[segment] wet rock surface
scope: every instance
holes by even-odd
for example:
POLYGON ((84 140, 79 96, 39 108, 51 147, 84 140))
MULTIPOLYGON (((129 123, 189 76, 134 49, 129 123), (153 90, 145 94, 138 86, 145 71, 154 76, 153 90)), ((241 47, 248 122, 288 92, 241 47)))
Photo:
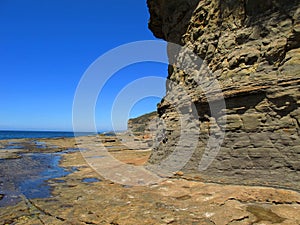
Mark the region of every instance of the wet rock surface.
MULTIPOLYGON (((60 163, 62 167, 67 168, 77 167, 77 170, 63 177, 51 179, 47 182, 52 188, 52 198, 27 198, 23 196, 21 201, 17 205, 0 208, 0 224, 135 224, 245 224, 299 224, 300 194, 294 191, 263 187, 255 187, 231 185, 224 185, 202 182, 202 178, 198 176, 189 176, 182 172, 164 180, 159 183, 148 186, 129 186, 118 184, 104 178, 91 168, 80 152, 69 152, 64 154, 60 163), (88 181, 94 182, 84 182, 84 178, 88 181)), ((150 152, 124 149, 110 152, 124 162, 134 165, 141 165, 145 163, 150 152)), ((61 139, 43 140, 48 145, 54 145, 58 147, 76 148, 74 141, 61 139)), ((106 143, 103 138, 85 137, 79 139, 78 142, 84 142, 93 146, 96 140, 106 143)))
POLYGON ((21 197, 32 198, 51 197, 51 187, 47 185, 47 180, 51 178, 65 176, 76 168, 68 168, 66 169, 59 167, 59 162, 64 148, 60 148, 48 145, 41 141, 21 139, 19 140, 0 141, 3 147, 0 151, 6 154, 0 154, 0 193, 3 193, 0 203, 0 207, 16 204, 23 199, 21 197))

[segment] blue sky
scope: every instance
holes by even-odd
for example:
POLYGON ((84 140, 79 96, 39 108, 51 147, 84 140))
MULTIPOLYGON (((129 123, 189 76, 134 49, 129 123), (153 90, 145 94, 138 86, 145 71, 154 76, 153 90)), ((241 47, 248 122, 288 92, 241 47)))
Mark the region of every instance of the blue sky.
MULTIPOLYGON (((106 52, 123 44, 135 41, 156 39, 148 29, 147 25, 149 17, 145 0, 112 0, 108 1, 94 0, 0 0, 0 74, 1 78, 0 87, 0 130, 72 130, 72 105, 76 88, 82 76, 89 66, 100 56, 106 52)), ((99 130, 111 130, 111 107, 118 93, 132 81, 147 76, 157 76, 166 77, 168 67, 164 64, 154 63, 141 63, 124 68, 112 77, 101 92, 95 111, 96 123, 99 130)), ((135 105, 130 112, 130 117, 135 117, 144 113, 155 110, 156 105, 159 101, 159 97, 146 98, 135 105)), ((125 129, 126 121, 119 121, 115 119, 118 129, 125 129)), ((164 94, 164 84, 159 87, 164 94)), ((122 107, 117 111, 123 116, 122 107)))

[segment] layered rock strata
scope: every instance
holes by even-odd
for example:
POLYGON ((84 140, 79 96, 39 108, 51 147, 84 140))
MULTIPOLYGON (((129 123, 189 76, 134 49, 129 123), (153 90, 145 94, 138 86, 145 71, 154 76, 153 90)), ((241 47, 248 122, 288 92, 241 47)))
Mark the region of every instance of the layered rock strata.
POLYGON ((151 132, 152 130, 153 132, 153 127, 156 127, 157 112, 152 112, 144 115, 140 116, 136 118, 132 118, 128 120, 128 131, 132 132, 133 133, 137 133, 146 134, 151 132))
MULTIPOLYGON (((195 151, 183 169, 186 173, 200 173, 206 180, 215 182, 278 186, 300 190, 300 54, 300 2, 296 0, 267 0, 263 1, 253 0, 168 0, 147 0, 151 18, 148 26, 155 36, 189 49, 204 61, 201 66, 195 65, 195 61, 170 44, 168 53, 170 62, 168 74, 167 93, 165 97, 158 106, 158 114, 162 122, 158 129, 160 138, 159 146, 154 148, 149 161, 150 164, 157 164, 170 156, 178 143, 182 129, 200 129, 195 151), (217 155, 206 170, 199 171, 199 165, 208 144, 208 139, 212 136, 217 139, 221 131, 225 131, 225 136, 217 155), (197 121, 192 124, 182 119, 193 110, 185 110, 180 106, 188 103, 196 107, 197 115, 197 121), (223 93, 217 93, 211 85, 216 79, 223 93), (223 97, 227 108, 217 106, 223 97), (183 70, 180 65, 188 65, 188 70, 183 70), (211 113, 213 108, 218 112, 211 113), (184 93, 188 95, 188 101, 184 93)), ((180 147, 184 153, 190 146, 186 143, 180 147)), ((191 137, 190 143, 196 141, 191 137)))
MULTIPOLYGON (((140 142, 141 144, 146 143, 148 147, 149 148, 153 148, 152 147, 156 141, 154 141, 156 134, 157 127, 158 121, 158 116, 156 111, 150 113, 148 113, 138 117, 129 119, 128 121, 127 128, 127 138, 131 139, 131 141, 139 143, 140 142)), ((129 141, 128 139, 127 142, 129 141)))

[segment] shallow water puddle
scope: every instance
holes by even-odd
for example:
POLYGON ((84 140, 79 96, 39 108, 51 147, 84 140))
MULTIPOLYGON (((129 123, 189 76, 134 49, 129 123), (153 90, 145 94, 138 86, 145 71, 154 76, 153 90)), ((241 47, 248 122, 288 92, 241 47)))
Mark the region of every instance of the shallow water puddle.
POLYGON ((35 148, 42 149, 46 149, 47 147, 46 143, 45 142, 37 141, 32 141, 32 143, 37 147, 35 148))
POLYGON ((59 163, 61 159, 62 153, 30 153, 28 154, 21 154, 22 157, 17 159, 11 160, 2 160, 0 164, 0 175, 1 173, 0 182, 0 193, 5 196, 0 202, 0 206, 12 205, 20 201, 22 196, 32 199, 33 198, 46 198, 51 197, 51 187, 49 186, 47 181, 54 178, 58 178, 63 177, 78 169, 73 167, 66 169, 59 166, 59 163))
POLYGON ((10 142, 9 141, 8 145, 4 146, 2 149, 6 150, 17 149, 23 149, 24 147, 25 146, 18 144, 20 143, 10 142))
POLYGON ((81 181, 81 182, 86 183, 91 183, 100 182, 101 180, 97 178, 83 178, 81 181))

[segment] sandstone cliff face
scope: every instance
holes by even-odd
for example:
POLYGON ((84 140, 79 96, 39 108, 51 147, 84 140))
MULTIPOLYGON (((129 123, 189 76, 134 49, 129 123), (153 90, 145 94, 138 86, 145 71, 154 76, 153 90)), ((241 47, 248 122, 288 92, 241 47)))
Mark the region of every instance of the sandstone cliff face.
POLYGON ((155 127, 155 121, 157 117, 157 112, 153 112, 134 118, 128 120, 128 131, 132 132, 133 133, 140 133, 145 134, 151 131, 153 126, 155 127))
POLYGON ((150 113, 148 113, 144 115, 134 118, 128 120, 128 126, 127 132, 128 130, 129 135, 133 136, 134 141, 138 141, 142 143, 145 143, 148 148, 153 147, 154 143, 156 143, 154 140, 156 133, 157 126, 158 122, 158 116, 156 111, 150 113))
MULTIPOLYGON (((292 188, 300 190, 300 58, 300 2, 296 0, 180 0, 148 0, 148 5, 151 16, 149 27, 156 37, 190 48, 195 53, 205 61, 211 73, 201 73, 201 84, 209 86, 212 77, 217 79, 221 87, 227 107, 218 115, 212 116, 205 95, 199 86, 199 73, 184 73, 173 62, 182 60, 179 55, 173 52, 169 52, 170 63, 168 79, 184 88, 196 106, 199 117, 200 136, 197 148, 184 170, 191 173, 198 172, 198 165, 207 144, 209 134, 213 133, 210 124, 214 122, 221 129, 226 116, 225 138, 219 153, 207 170, 201 172, 201 176, 208 180, 216 182, 268 185, 292 188)), ((169 100, 180 102, 182 98, 180 91, 167 83, 167 94, 158 107, 159 116, 167 127, 160 131, 164 136, 158 147, 155 147, 148 163, 156 163, 161 161, 169 155, 179 139, 180 133, 179 115, 173 107, 174 103, 169 100)))

